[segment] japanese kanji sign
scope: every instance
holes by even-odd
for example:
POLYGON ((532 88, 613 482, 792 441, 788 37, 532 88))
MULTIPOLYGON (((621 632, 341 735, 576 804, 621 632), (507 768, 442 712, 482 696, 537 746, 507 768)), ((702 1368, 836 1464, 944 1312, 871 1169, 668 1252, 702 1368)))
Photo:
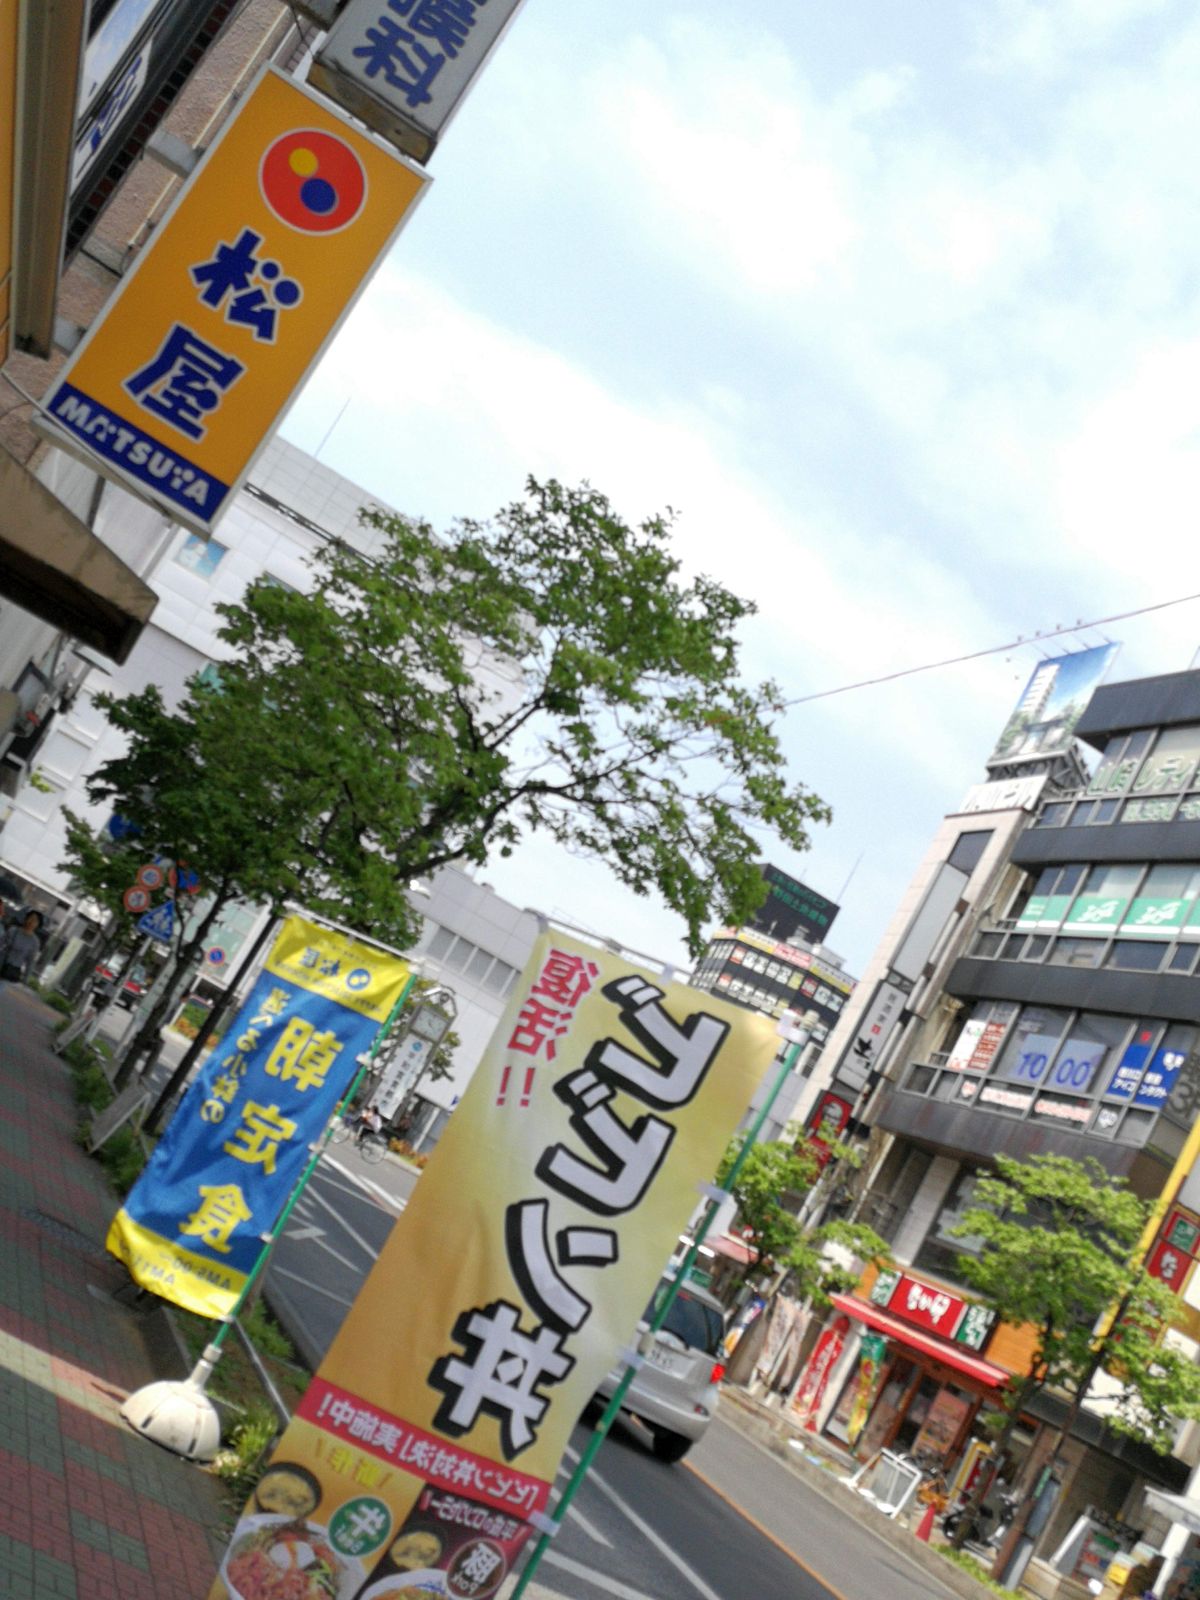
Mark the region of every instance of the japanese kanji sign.
POLYGON ((387 134, 399 147, 423 162, 429 159, 445 127, 521 5, 522 0, 348 0, 317 53, 309 80, 368 124, 387 134))
POLYGON ((390 243, 428 180, 418 169, 288 77, 267 68, 207 153, 108 306, 46 396, 44 432, 200 532, 209 532, 390 243))
MULTIPOLYGON (((496 1594, 548 1493, 571 1429, 590 1396, 628 1343, 683 1226, 779 1044, 770 1020, 641 971, 615 955, 554 932, 542 935, 462 1101, 277 1450, 275 1464, 295 1466, 321 1486, 311 1526, 332 1529, 342 1504, 365 1485, 388 1506, 389 1526, 372 1552, 355 1552, 366 1579, 345 1594, 382 1595, 390 1572, 409 1571, 414 1586, 467 1600, 496 1594)), ((211 1600, 225 1600, 230 1592, 218 1582, 211 1600)))
POLYGON ((145 1170, 111 1225, 106 1248, 125 1262, 138 1284, 185 1308, 207 1316, 222 1316, 232 1307, 307 1156, 308 1146, 321 1132, 356 1070, 355 1057, 367 1048, 403 990, 409 970, 401 960, 299 917, 285 923, 264 969, 222 1041, 194 1081, 145 1170))

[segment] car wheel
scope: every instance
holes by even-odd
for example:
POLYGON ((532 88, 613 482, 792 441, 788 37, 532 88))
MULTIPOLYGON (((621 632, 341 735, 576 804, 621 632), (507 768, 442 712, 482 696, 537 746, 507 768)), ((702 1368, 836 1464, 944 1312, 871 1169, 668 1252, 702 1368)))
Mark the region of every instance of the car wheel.
POLYGON ((654 1455, 658 1460, 670 1464, 676 1463, 682 1459, 691 1447, 693 1441, 683 1436, 665 1429, 654 1429, 652 1436, 652 1447, 654 1455))

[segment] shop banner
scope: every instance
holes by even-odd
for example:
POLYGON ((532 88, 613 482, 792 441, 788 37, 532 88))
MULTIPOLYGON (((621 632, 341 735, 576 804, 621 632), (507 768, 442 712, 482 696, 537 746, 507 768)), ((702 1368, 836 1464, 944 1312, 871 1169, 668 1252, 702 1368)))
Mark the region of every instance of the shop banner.
POLYGON ((320 1561, 336 1600, 392 1600, 429 1594, 481 1600, 496 1594, 547 1501, 572 1426, 634 1332, 697 1197, 697 1182, 711 1177, 779 1042, 770 1020, 643 972, 616 956, 557 933, 542 936, 446 1132, 295 1415, 233 1537, 209 1600, 248 1600, 263 1575, 320 1561))
POLYGON ((849 1328, 849 1318, 844 1314, 839 1314, 835 1321, 823 1331, 803 1372, 791 1401, 796 1421, 815 1434, 818 1430, 818 1419, 832 1372, 841 1358, 849 1328))
POLYGON ((426 175, 287 75, 267 67, 208 150, 104 311, 54 382, 41 408, 49 436, 201 533, 209 533, 428 182, 426 175))
POLYGON ((106 1248, 124 1262, 139 1285, 198 1315, 217 1318, 230 1312, 308 1156, 308 1147, 321 1133, 356 1072, 356 1056, 367 1049, 404 990, 410 969, 399 959, 299 916, 285 922, 261 975, 218 1046, 189 1089, 146 1168, 111 1225, 106 1248))
POLYGON ((868 1332, 863 1334, 860 1346, 860 1364, 852 1408, 847 1427, 847 1442, 852 1450, 864 1428, 882 1382, 886 1342, 881 1334, 868 1332))

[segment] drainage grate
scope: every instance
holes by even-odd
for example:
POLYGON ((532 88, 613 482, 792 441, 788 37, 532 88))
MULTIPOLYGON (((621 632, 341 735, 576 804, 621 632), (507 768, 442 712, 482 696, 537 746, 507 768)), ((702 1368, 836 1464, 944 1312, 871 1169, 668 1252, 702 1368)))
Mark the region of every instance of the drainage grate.
POLYGON ((76 1250, 93 1260, 107 1261, 107 1253, 91 1239, 69 1224, 36 1208, 27 1207, 20 1211, 21 1218, 32 1222, 59 1242, 76 1250))

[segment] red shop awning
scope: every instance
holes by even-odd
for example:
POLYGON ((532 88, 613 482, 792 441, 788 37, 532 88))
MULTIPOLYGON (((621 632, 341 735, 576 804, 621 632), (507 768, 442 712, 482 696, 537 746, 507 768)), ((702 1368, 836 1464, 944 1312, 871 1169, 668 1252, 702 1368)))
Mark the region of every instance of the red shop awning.
POLYGON ((706 1243, 717 1254, 743 1265, 748 1265, 756 1259, 756 1252, 743 1241, 726 1233, 708 1239, 706 1243))
POLYGON ((841 1311, 897 1341, 930 1356, 988 1387, 1001 1388, 1011 1379, 1008 1371, 893 1316, 878 1307, 850 1295, 833 1294, 830 1301, 841 1311))

